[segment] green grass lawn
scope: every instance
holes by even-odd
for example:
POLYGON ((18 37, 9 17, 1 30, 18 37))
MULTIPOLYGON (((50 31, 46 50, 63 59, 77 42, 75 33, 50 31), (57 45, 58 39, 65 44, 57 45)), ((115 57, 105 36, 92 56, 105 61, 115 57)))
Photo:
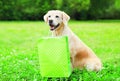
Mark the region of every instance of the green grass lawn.
MULTIPOLYGON (((19 22, 15 21, 17 22, 0 22, 0 81, 46 81, 48 80, 47 79, 47 78, 42 79, 41 75, 40 77, 38 58, 37 45, 37 42, 41 36, 50 36, 49 27, 43 22, 26 22, 28 21, 19 22)), ((103 70, 99 72, 87 72, 86 70, 80 71, 75 69, 69 78, 52 78, 47 81, 50 81, 68 81, 66 80, 73 81, 99 81, 120 81, 120 22, 119 20, 117 21, 70 21, 69 24, 70 27, 73 31, 75 33, 90 47, 95 51, 98 57, 102 60, 103 64, 103 70)))

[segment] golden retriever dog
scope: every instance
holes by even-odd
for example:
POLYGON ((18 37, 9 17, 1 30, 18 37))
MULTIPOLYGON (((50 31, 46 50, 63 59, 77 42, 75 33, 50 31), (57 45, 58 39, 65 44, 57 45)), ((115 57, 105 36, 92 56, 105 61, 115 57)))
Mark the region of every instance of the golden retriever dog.
POLYGON ((44 15, 44 20, 50 27, 51 33, 52 31, 52 36, 68 36, 69 42, 70 54, 71 58, 70 56, 72 68, 77 68, 81 70, 81 69, 85 68, 89 71, 100 71, 102 67, 102 64, 100 60, 90 48, 84 43, 72 32, 68 26, 67 22, 68 22, 70 18, 65 12, 58 10, 52 10, 48 11, 48 13, 44 15))

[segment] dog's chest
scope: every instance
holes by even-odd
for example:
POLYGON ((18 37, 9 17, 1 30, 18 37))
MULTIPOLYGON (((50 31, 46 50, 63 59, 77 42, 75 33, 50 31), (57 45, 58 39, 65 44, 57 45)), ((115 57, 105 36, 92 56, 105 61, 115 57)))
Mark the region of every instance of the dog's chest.
POLYGON ((57 32, 53 32, 53 34, 52 32, 53 36, 57 37, 58 36, 68 36, 69 44, 70 53, 71 57, 74 57, 76 55, 78 47, 79 46, 75 44, 78 44, 75 42, 77 42, 75 37, 74 39, 75 36, 74 35, 69 28, 65 27, 63 31, 59 33, 57 32))

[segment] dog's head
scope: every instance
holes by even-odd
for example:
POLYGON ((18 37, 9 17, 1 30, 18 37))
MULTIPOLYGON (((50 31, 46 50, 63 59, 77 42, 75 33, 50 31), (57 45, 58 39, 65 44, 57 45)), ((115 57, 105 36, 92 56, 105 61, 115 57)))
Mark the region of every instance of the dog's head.
POLYGON ((48 11, 48 13, 44 15, 44 21, 48 23, 50 27, 51 32, 52 31, 58 28, 58 26, 59 28, 62 23, 63 23, 65 26, 70 18, 65 12, 57 10, 50 10, 52 11, 48 11))

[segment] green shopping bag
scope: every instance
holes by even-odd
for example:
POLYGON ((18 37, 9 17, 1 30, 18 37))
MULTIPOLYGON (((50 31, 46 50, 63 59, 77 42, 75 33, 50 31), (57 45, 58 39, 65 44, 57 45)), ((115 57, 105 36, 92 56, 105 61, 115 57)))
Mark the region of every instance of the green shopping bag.
POLYGON ((69 77, 69 76, 71 72, 70 56, 70 53, 68 45, 68 38, 67 36, 64 36, 60 37, 46 37, 40 38, 38 45, 39 62, 40 64, 40 72, 42 77, 69 77))

